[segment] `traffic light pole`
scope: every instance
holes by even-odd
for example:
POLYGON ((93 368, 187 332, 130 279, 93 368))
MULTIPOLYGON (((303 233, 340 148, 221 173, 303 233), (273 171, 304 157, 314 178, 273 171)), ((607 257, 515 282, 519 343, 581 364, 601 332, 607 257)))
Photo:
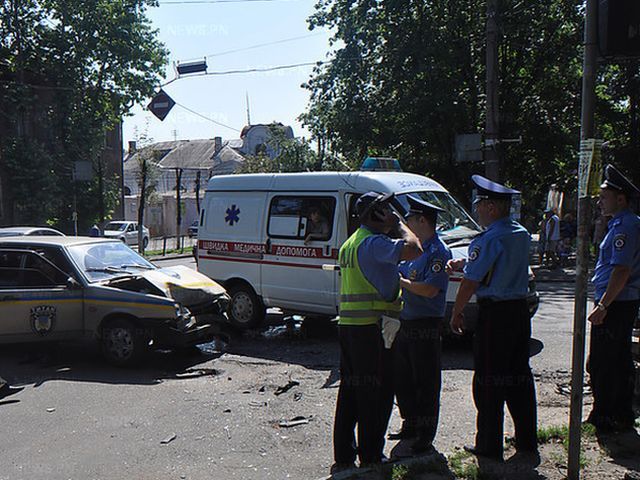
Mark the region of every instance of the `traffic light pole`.
MULTIPOLYGON (((583 395, 587 298, 587 279, 589 264, 589 256, 591 209, 590 198, 586 191, 578 193, 578 206, 577 261, 575 294, 573 340, 571 394, 568 459, 568 480, 578 480, 580 476, 580 453, 583 395)), ((581 129, 581 141, 595 137, 595 85, 597 69, 597 0, 587 0, 584 39, 585 44, 583 66, 581 129)))

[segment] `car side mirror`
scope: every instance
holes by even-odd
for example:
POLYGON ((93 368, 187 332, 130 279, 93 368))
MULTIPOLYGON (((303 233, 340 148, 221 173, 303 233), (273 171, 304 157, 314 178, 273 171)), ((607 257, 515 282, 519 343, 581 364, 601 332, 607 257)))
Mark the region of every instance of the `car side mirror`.
POLYGON ((80 283, 76 281, 73 277, 68 277, 66 283, 68 289, 72 290, 76 290, 81 289, 81 287, 80 283))

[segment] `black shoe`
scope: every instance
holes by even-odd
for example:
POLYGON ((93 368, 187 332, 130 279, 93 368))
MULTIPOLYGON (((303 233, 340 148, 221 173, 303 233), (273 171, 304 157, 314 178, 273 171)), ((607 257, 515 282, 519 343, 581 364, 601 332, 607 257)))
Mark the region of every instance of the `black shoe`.
POLYGON ((540 464, 541 460, 539 453, 537 449, 530 450, 520 449, 516 449, 516 453, 508 459, 508 463, 515 463, 534 466, 538 466, 540 464))
POLYGON ((426 439, 420 439, 415 441, 411 447, 412 454, 426 455, 431 454, 435 452, 435 448, 433 446, 431 441, 426 439))
POLYGON ((6 384, 1 387, 0 388, 0 400, 7 397, 18 393, 24 389, 24 387, 13 387, 6 384))
POLYGON ((356 468, 355 463, 353 462, 335 462, 330 468, 330 473, 333 475, 351 470, 355 470, 356 468))
POLYGON ((463 445, 463 450, 476 456, 484 457, 498 462, 504 462, 502 453, 491 452, 480 449, 474 446, 463 445))

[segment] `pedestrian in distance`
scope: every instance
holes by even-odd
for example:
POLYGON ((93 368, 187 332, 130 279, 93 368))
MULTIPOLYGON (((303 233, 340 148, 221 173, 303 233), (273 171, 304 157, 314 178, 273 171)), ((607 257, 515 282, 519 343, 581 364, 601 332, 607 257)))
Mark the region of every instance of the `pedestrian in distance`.
POLYGON ((432 451, 439 418, 441 379, 441 329, 446 306, 446 295, 449 279, 445 270, 446 264, 452 257, 451 252, 436 232, 437 216, 443 209, 412 196, 408 196, 409 209, 405 217, 408 227, 419 237, 424 253, 415 260, 402 262, 399 267, 403 306, 400 316, 401 326, 393 345, 395 395, 403 421, 401 431, 389 435, 390 439, 412 440, 411 449, 414 454, 424 454, 432 451))
POLYGON ((608 224, 609 229, 599 246, 599 253, 592 281, 595 287, 594 306, 588 318, 591 324, 590 351, 587 367, 590 377, 594 400, 592 409, 587 421, 601 431, 624 430, 634 427, 635 417, 632 406, 634 387, 634 365, 632 355, 632 331, 640 303, 640 218, 630 210, 629 203, 632 198, 640 196, 640 190, 611 165, 606 165, 604 174, 605 179, 601 187, 598 205, 604 217, 612 217, 608 224))
POLYGON ((544 260, 542 263, 552 268, 558 267, 560 263, 558 253, 559 242, 561 238, 560 235, 560 222, 559 218, 555 213, 553 209, 549 208, 544 213, 545 220, 544 235, 545 233, 544 250, 544 260))
POLYGON ((528 287, 528 256, 522 252, 529 252, 530 238, 529 232, 510 217, 511 196, 519 192, 475 174, 472 178, 478 193, 474 202, 479 224, 487 229, 470 242, 468 259, 449 260, 448 271, 464 271, 464 277, 458 290, 450 321, 452 331, 458 335, 464 332, 464 308, 475 293, 479 309, 476 331, 474 337, 474 363, 473 396, 477 411, 477 427, 475 445, 463 447, 470 453, 503 461, 503 436, 504 406, 506 402, 515 426, 515 447, 519 457, 537 456, 537 424, 535 386, 529 363, 529 343, 531 335, 531 323, 526 298, 528 287))
POLYGON ((0 377, 0 400, 1 400, 7 397, 18 393, 24 389, 24 387, 14 387, 9 384, 4 378, 0 377))
POLYGON ((361 225, 343 244, 339 252, 341 279, 339 314, 340 378, 334 425, 334 463, 331 468, 332 474, 354 467, 357 454, 361 467, 381 468, 386 431, 393 404, 392 357, 385 348, 390 348, 393 338, 386 326, 398 324, 401 307, 398 265, 402 260, 413 260, 422 254, 421 242, 402 221, 398 213, 389 207, 394 195, 369 192, 358 198, 355 207, 361 225), (357 443, 354 431, 357 425, 357 443))

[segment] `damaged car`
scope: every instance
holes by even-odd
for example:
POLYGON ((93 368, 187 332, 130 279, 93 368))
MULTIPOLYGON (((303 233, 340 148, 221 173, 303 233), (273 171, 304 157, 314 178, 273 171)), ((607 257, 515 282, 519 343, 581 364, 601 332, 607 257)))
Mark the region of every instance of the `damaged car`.
POLYGON ((201 274, 185 266, 158 268, 118 240, 77 237, 42 237, 5 238, 0 243, 0 344, 49 341, 90 340, 99 342, 104 356, 109 362, 121 366, 133 364, 151 349, 166 349, 190 347, 211 341, 221 323, 227 322, 226 312, 230 298, 223 287, 201 274))

